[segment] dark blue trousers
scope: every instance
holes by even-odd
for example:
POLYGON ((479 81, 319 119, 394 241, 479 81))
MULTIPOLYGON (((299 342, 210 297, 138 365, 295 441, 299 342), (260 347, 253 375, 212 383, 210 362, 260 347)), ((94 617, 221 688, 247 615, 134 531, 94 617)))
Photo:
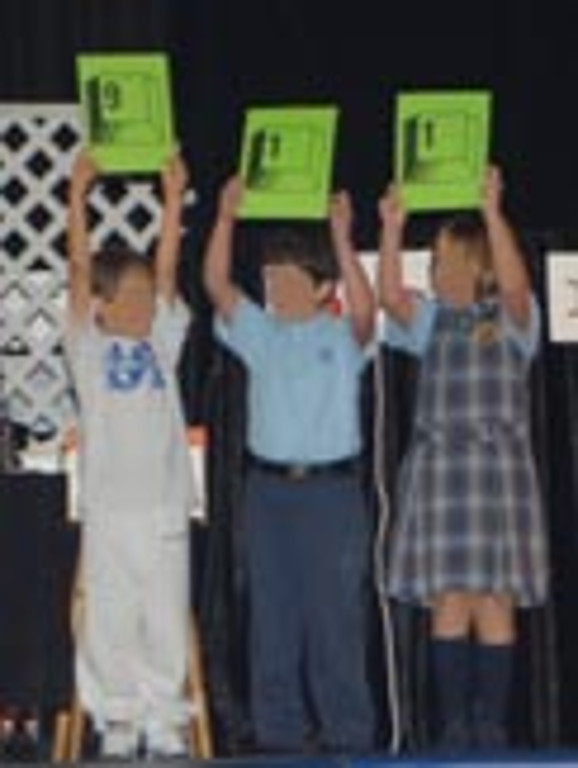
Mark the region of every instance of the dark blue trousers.
POLYGON ((303 749, 307 717, 304 690, 306 684, 320 730, 319 738, 326 748, 338 751, 369 752, 374 744, 374 711, 366 671, 366 638, 370 551, 370 522, 357 477, 316 476, 295 480, 253 470, 248 475, 245 504, 250 605, 250 658, 251 708, 257 744, 266 750, 299 751, 303 749))

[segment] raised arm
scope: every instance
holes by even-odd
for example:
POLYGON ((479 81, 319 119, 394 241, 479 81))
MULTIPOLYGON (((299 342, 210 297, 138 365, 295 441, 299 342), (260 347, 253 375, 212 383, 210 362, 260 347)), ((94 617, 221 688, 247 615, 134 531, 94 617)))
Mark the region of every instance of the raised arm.
POLYGON ((349 194, 343 190, 331 196, 329 216, 332 241, 344 285, 347 304, 350 312, 350 321, 354 335, 361 347, 369 342, 373 336, 375 320, 375 299, 366 274, 361 265, 355 248, 352 242, 351 233, 353 218, 353 210, 349 194))
POLYGON ((234 310, 240 295, 239 290, 231 280, 231 267, 234 229, 243 191, 242 182, 238 176, 230 177, 222 188, 220 193, 216 218, 212 231, 209 237, 204 259, 203 278, 205 288, 218 313, 226 320, 230 318, 234 310))
POLYGON ((157 292, 171 303, 174 299, 177 288, 177 268, 180 251, 181 229, 181 219, 183 196, 188 180, 188 172, 185 164, 181 156, 177 154, 170 158, 161 173, 161 181, 163 200, 163 206, 160 235, 155 257, 155 279, 157 292))
POLYGON ((402 270, 402 260, 403 238, 406 216, 401 200, 399 190, 395 184, 390 184, 378 202, 378 210, 381 223, 379 247, 378 291, 380 303, 391 317, 398 322, 406 324, 410 322, 413 316, 415 304, 413 296, 403 285, 402 270))
POLYGON ((514 233, 502 210, 503 182, 500 170, 492 165, 487 171, 484 179, 482 199, 482 212, 486 225, 492 256, 492 261, 498 287, 502 302, 514 322, 522 326, 528 323, 530 312, 530 283, 523 256, 514 233))
POLYGON ((68 309, 71 319, 75 322, 82 322, 87 319, 90 307, 91 295, 91 258, 86 207, 86 197, 89 190, 97 176, 97 167, 86 151, 82 149, 75 160, 72 170, 69 188, 67 220, 68 289, 68 309))

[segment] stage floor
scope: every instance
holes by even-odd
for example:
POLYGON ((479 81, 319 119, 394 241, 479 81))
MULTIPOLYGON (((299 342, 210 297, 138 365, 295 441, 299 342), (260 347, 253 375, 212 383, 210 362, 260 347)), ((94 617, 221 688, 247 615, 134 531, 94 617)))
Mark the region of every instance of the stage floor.
MULTIPOLYGON (((512 751, 481 755, 456 755, 448 756, 431 754, 420 756, 413 755, 395 757, 387 755, 373 755, 369 757, 332 756, 322 757, 280 757, 246 756, 242 758, 219 758, 211 760, 178 759, 161 761, 147 760, 142 761, 143 767, 152 768, 170 765, 197 768, 386 768, 396 766, 403 768, 460 768, 460 766, 488 766, 510 768, 522 768, 533 765, 556 768, 563 766, 574 766, 578 768, 578 750, 526 751, 512 751)), ((86 767, 126 768, 130 765, 135 766, 141 765, 139 761, 134 762, 105 760, 106 762, 97 761, 82 763, 86 767)))

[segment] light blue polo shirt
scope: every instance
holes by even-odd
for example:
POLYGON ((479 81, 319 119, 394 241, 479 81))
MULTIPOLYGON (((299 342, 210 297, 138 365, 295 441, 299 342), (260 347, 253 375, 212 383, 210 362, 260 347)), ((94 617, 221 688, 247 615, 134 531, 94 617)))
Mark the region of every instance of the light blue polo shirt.
POLYGON ((288 463, 314 463, 334 461, 358 454, 361 450, 359 389, 361 370, 366 360, 365 354, 353 336, 349 322, 322 312, 309 320, 292 322, 281 320, 245 297, 241 297, 229 322, 218 317, 216 324, 217 338, 243 361, 248 371, 249 392, 248 445, 251 452, 267 460, 288 463))
MULTIPOLYGON (((416 296, 415 312, 411 321, 406 324, 399 323, 388 317, 385 325, 384 340, 388 346, 405 351, 418 357, 423 355, 428 346, 437 312, 441 305, 437 299, 432 299, 422 296, 416 296)), ((502 311, 500 315, 501 328, 505 338, 509 339, 528 360, 537 353, 540 341, 541 318, 539 306, 534 294, 531 298, 529 323, 526 327, 520 327, 514 323, 507 312, 502 311)))

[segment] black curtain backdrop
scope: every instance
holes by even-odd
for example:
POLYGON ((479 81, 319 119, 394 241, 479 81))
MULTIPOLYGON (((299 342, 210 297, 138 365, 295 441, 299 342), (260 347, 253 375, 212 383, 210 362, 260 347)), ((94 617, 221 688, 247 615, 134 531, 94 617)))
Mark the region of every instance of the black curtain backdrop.
MULTIPOLYGON (((190 420, 210 424, 211 525, 198 538, 196 597, 206 651, 211 698, 220 753, 240 752, 249 745, 244 644, 247 612, 238 504, 243 482, 244 374, 238 363, 211 343, 209 308, 199 284, 199 265, 219 186, 236 165, 244 107, 257 104, 336 102, 341 108, 333 185, 349 187, 356 203, 356 239, 363 249, 376 246, 375 198, 391 174, 391 131, 395 93, 406 88, 484 87, 492 90, 495 102, 491 153, 506 173, 508 213, 524 236, 537 293, 544 307, 544 255, 550 249, 577 248, 578 111, 572 106, 578 87, 578 64, 574 41, 578 9, 568 2, 529 3, 525 0, 490 0, 474 4, 457 0, 336 3, 332 0, 210 0, 194 2, 187 0, 3 0, 0 27, 0 102, 68 102, 76 100, 73 59, 80 50, 165 50, 171 55, 178 133, 200 198, 187 223, 182 279, 183 288, 197 312, 197 323, 183 368, 183 392, 190 420)), ((518 744, 578 746, 578 724, 574 715, 578 675, 578 624, 574 591, 578 580, 578 374, 576 346, 548 344, 545 326, 543 352, 532 374, 535 447, 545 496, 552 555, 552 600, 545 608, 522 615, 512 724, 518 744)), ((431 704, 427 682, 426 618, 416 611, 396 611, 402 713, 407 745, 420 748, 427 743, 431 704)), ((414 371, 403 357, 383 352, 381 362, 387 414, 384 432, 388 486, 394 488, 397 466, 407 438, 414 371)), ((376 609, 369 620, 376 697, 383 719, 383 745, 387 743, 389 724, 384 698, 385 678, 380 627, 376 609)), ((257 267, 252 257, 254 231, 244 225, 239 233, 238 276, 248 290, 258 293, 257 267)), ((377 505, 371 482, 374 380, 369 370, 363 403, 367 437, 368 494, 377 516, 377 505)), ((424 215, 409 229, 412 244, 422 244, 435 223, 424 215)))
POLYGON ((243 109, 249 104, 335 101, 341 108, 335 183, 348 185, 355 192, 359 210, 358 224, 361 241, 372 244, 374 232, 374 199, 390 174, 392 109, 395 94, 405 88, 488 87, 494 93, 493 157, 503 165, 511 182, 507 198, 519 226, 545 232, 575 234, 577 229, 573 192, 578 169, 578 111, 574 106, 578 69, 574 40, 578 9, 566 0, 529 4, 521 0, 490 0, 473 6, 454 0, 375 3, 335 4, 327 0, 248 0, 244 4, 228 0, 190 3, 185 0, 120 0, 113 5, 97 0, 50 0, 5 0, 0 28, 0 97, 4 101, 68 101, 75 98, 73 55, 80 50, 123 50, 166 49, 172 56, 180 136, 195 167, 197 184, 207 198, 236 163, 243 109))

